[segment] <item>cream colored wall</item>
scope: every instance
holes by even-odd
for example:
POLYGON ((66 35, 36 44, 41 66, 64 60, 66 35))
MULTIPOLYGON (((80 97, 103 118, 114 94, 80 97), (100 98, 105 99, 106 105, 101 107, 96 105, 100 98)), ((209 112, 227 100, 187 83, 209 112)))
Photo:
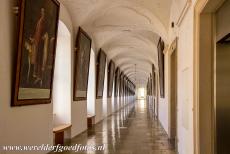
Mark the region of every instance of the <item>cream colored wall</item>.
MULTIPOLYGON (((0 53, 0 83, 1 87, 0 92, 0 124, 0 145, 32 145, 49 144, 53 144, 53 135, 52 130, 53 126, 52 122, 53 118, 53 111, 52 104, 39 105, 16 107, 10 107, 11 99, 11 86, 13 86, 13 76, 14 78, 13 70, 16 52, 16 42, 14 42, 16 37, 16 33, 14 30, 15 25, 14 21, 15 17, 12 10, 15 2, 15 0, 2 0, 0 6, 1 14, 0 18, 2 22, 1 23, 1 39, 0 44, 1 48, 0 53)), ((64 19, 68 22, 65 12, 61 6, 60 19, 64 19)), ((68 25, 68 29, 72 27, 68 25)), ((3 153, 9 153, 8 151, 3 153)))
POLYGON ((194 10, 190 9, 187 14, 182 23, 179 31, 178 52, 178 107, 178 132, 180 132, 179 136, 178 137, 179 142, 178 149, 181 154, 192 154, 194 150, 193 147, 193 11, 194 10))
POLYGON ((95 118, 95 123, 96 123, 100 122, 103 118, 103 103, 102 99, 96 99, 95 110, 96 117, 95 118))
POLYGON ((112 100, 113 99, 109 98, 107 100, 107 116, 111 115, 112 113, 112 109, 113 111, 112 106, 113 108, 112 104, 112 100))
POLYGON ((92 48, 91 50, 90 59, 90 64, 89 73, 88 82, 87 99, 87 113, 91 115, 95 115, 95 107, 96 91, 96 64, 95 59, 96 61, 95 54, 95 53, 92 48))
POLYGON ((62 124, 67 124, 71 123, 71 105, 72 101, 71 92, 71 62, 71 35, 68 29, 62 21, 59 21, 58 35, 57 40, 57 46, 56 51, 55 66, 53 82, 53 93, 52 91, 53 99, 53 112, 54 116, 53 121, 53 125, 56 126, 62 124))
MULTIPOLYGON (((71 122, 72 126, 71 129, 71 137, 73 137, 79 134, 87 129, 87 101, 79 101, 81 102, 72 101, 71 106, 71 122)), ((61 13, 60 20, 62 20, 70 30, 72 39, 72 51, 73 51, 75 45, 76 33, 77 33, 72 24, 72 20, 67 9, 66 9, 64 5, 61 4, 61 13)), ((75 52, 72 52, 72 73, 72 84, 73 82, 74 66, 75 65, 74 60, 75 52)), ((73 94, 71 94, 71 98, 73 98, 73 94)), ((72 90, 73 88, 73 84, 72 85, 72 90)), ((73 90, 72 91, 73 93, 73 90)))
MULTIPOLYGON (((13 42, 14 38, 15 38, 13 30, 11 6, 15 0, 2 0, 0 7, 1 12, 0 17, 1 21, 5 21, 0 24, 1 36, 0 47, 1 45, 0 56, 0 83, 1 87, 0 92, 0 131, 0 144, 28 144, 35 145, 45 143, 52 144, 52 104, 31 106, 16 107, 10 108, 11 94, 12 76, 13 56, 15 53, 13 42)), ((178 44, 178 82, 179 80, 178 89, 178 129, 180 133, 179 138, 179 154, 193 154, 193 114, 192 110, 193 104, 193 91, 192 93, 193 85, 193 45, 193 5, 185 16, 180 26, 173 29, 175 30, 169 29, 169 42, 172 42, 177 35, 179 39, 178 44)), ((85 100, 81 102, 72 102, 71 111, 72 116, 71 118, 72 126, 71 131, 72 137, 87 129, 87 104, 85 100)), ((168 133, 168 98, 168 55, 166 51, 165 75, 166 81, 165 90, 166 88, 166 95, 165 99, 160 99, 159 108, 159 118, 164 128, 168 133)), ((68 11, 61 5, 61 11, 60 18, 70 30, 71 34, 75 34, 72 25, 71 19, 68 14, 68 11)), ((96 100, 96 122, 102 120, 102 100, 96 100)), ((171 21, 176 21, 176 19, 173 15, 177 5, 177 1, 173 1, 171 21)), ((74 65, 74 52, 72 52, 72 69, 74 65)), ((72 36, 72 49, 74 45, 75 36, 72 36)))
POLYGON ((114 94, 115 92, 115 77, 114 75, 113 86, 112 91, 111 104, 112 105, 111 109, 112 107, 111 112, 114 113, 116 111, 117 107, 116 99, 114 94))
POLYGON ((165 71, 164 69, 165 73, 165 98, 161 98, 159 92, 159 115, 158 117, 161 122, 162 125, 167 133, 169 132, 169 120, 168 116, 169 112, 168 99, 169 98, 168 95, 169 95, 168 90, 168 61, 169 55, 168 57, 168 53, 169 52, 165 53, 165 71))
MULTIPOLYGON (((53 144, 53 135, 52 131, 53 125, 53 109, 52 104, 39 105, 16 107, 10 107, 11 99, 11 89, 13 78, 12 70, 14 61, 13 57, 16 53, 15 47, 14 38, 16 38, 14 27, 15 23, 13 23, 14 16, 12 12, 12 8, 14 5, 15 0, 2 0, 0 6, 1 14, 0 18, 2 22, 1 25, 1 39, 0 44, 1 48, 0 53, 0 83, 1 87, 0 91, 0 124, 0 145, 32 145, 49 144, 53 144)), ((72 111, 72 116, 71 121, 73 126, 71 135, 72 137, 76 135, 85 130, 86 130, 87 126, 86 119, 87 115, 87 111, 86 102, 73 102, 71 107, 72 111)), ((72 34, 74 34, 71 19, 65 7, 61 4, 60 16, 60 20, 64 23, 72 34)), ((75 37, 71 34, 72 43, 75 37)), ((73 58, 72 60, 72 67, 73 65, 73 58)), ((73 43, 72 44, 72 50, 73 48, 73 43)))
POLYGON ((169 98, 170 93, 169 80, 170 80, 169 73, 169 63, 170 53, 168 50, 168 46, 174 41, 177 36, 178 38, 178 83, 178 89, 177 93, 178 93, 177 101, 178 105, 177 110, 178 115, 177 116, 177 129, 179 133, 178 138, 178 150, 179 154, 194 154, 193 131, 193 38, 193 20, 194 6, 195 0, 190 2, 186 0, 179 1, 173 0, 171 9, 171 13, 170 22, 174 22, 175 26, 174 28, 169 27, 168 31, 169 41, 167 48, 165 52, 165 99, 160 98, 159 105, 159 119, 167 133, 169 132, 169 110, 170 96, 169 98), (183 8, 185 8, 183 14, 182 12, 183 8))
POLYGON ((71 123, 72 123, 71 133, 71 137, 73 137, 81 133, 86 130, 87 130, 87 101, 80 101, 76 102, 73 102, 72 105, 71 111, 72 119, 71 123))
POLYGON ((104 82, 103 95, 103 99, 102 97, 103 103, 103 118, 107 117, 108 111, 108 102, 109 104, 107 94, 107 89, 108 85, 107 87, 108 83, 108 62, 107 64, 108 60, 107 58, 105 64, 105 69, 104 74, 105 72, 104 77, 104 82))
MULTIPOLYGON (((13 22, 14 16, 12 12, 12 8, 14 5, 15 0, 2 0, 0 7, 1 12, 0 15, 1 22, 0 27, 1 32, 0 39, 0 44, 1 48, 0 53, 0 102, 0 145, 32 145, 49 144, 53 144, 53 135, 52 131, 53 127, 53 104, 48 104, 28 106, 16 107, 10 107, 11 99, 11 89, 13 78, 13 67, 14 61, 13 56, 16 55, 15 45, 16 32, 14 31, 14 27, 15 23, 13 22)), ((71 131, 71 138, 79 134, 87 129, 87 101, 71 101, 71 122, 72 126, 71 131)), ((71 67, 72 71, 71 73, 72 83, 73 83, 74 63, 74 55, 75 55, 73 51, 75 43, 76 31, 77 28, 72 26, 72 20, 69 14, 67 9, 61 4, 60 15, 60 19, 66 26, 70 32, 71 36, 71 54, 72 52, 71 67)), ((103 119, 102 100, 98 99, 95 106, 96 118, 96 123, 103 119)), ((112 105, 108 105, 108 110, 110 114, 118 109, 112 109, 112 105)), ((71 99, 73 96, 72 91, 71 93, 71 99)), ((72 85, 71 89, 73 89, 73 84, 72 85)), ((111 102, 110 98, 108 102, 111 102)))

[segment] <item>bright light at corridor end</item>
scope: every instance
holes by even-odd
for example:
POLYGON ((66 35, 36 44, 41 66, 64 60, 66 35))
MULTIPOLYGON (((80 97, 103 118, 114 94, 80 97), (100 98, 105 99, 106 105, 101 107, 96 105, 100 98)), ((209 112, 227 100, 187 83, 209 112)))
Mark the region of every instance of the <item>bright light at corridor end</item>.
POLYGON ((145 92, 145 88, 138 88, 138 99, 145 99, 146 93, 145 92))

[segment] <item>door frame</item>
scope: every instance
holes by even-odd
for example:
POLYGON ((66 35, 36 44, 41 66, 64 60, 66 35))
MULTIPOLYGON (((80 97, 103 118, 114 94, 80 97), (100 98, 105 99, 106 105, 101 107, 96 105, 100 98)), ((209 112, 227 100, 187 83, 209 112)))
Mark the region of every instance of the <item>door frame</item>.
POLYGON ((215 38, 215 18, 214 14, 217 10, 223 3, 226 0, 197 0, 195 4, 194 13, 194 52, 193 79, 193 100, 194 102, 193 107, 194 139, 194 154, 202 154, 206 153, 211 154, 215 154, 215 113, 214 106, 215 108, 214 95, 214 62, 215 38), (206 120, 210 118, 212 120, 206 120))
POLYGON ((171 44, 169 50, 169 60, 168 64, 169 72, 169 80, 169 84, 168 88, 169 92, 169 107, 168 105, 169 111, 169 116, 168 114, 169 120, 169 136, 170 140, 174 139, 175 141, 175 148, 177 151, 178 138, 178 134, 177 129, 178 131, 177 124, 178 115, 177 100, 177 93, 178 75, 178 38, 177 36, 171 44), (172 63, 173 58, 174 58, 175 62, 175 68, 174 68, 176 72, 172 72, 172 63), (172 82, 175 82, 173 89, 172 87, 172 82), (174 125, 176 130, 173 130, 172 127, 174 127, 174 125), (172 79, 172 74, 175 78, 172 79), (173 121, 172 118, 175 118, 173 121), (174 121, 174 123, 171 122, 174 121), (175 131, 174 133, 172 132, 175 131), (176 56, 174 57, 172 56, 176 56), (174 98, 173 96, 174 94, 174 98))

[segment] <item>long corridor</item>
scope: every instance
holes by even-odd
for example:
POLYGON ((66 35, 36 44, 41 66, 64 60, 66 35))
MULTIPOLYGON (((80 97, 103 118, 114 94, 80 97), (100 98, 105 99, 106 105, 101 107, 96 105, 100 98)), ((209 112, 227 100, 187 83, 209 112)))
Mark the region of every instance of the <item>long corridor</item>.
MULTIPOLYGON (((113 154, 175 154, 174 149, 170 143, 169 143, 167 134, 163 129, 158 120, 154 119, 153 115, 149 109, 147 104, 145 100, 138 100, 135 105, 131 104, 132 105, 127 106, 120 111, 105 119, 101 122, 97 124, 92 128, 72 139, 70 145, 104 145, 105 150, 101 151, 81 151, 77 152, 78 153, 95 153, 100 154, 104 153, 113 154)), ((67 151, 62 153, 65 154, 76 153, 76 151, 67 151)))

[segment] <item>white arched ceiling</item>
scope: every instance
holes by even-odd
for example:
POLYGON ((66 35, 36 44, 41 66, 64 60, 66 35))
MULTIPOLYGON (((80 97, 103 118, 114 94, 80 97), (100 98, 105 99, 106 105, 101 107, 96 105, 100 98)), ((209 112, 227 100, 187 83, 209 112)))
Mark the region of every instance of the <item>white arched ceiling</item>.
POLYGON ((167 43, 167 35, 169 23, 171 0, 61 0, 63 4, 67 7, 70 12, 76 31, 80 25, 92 38, 95 49, 98 50, 101 48, 106 52, 108 60, 112 59, 119 68, 136 84, 146 84, 148 80, 149 75, 152 71, 152 64, 155 64, 156 68, 158 66, 157 49, 157 44, 160 37, 167 43), (136 69, 134 68, 136 63, 136 69))

